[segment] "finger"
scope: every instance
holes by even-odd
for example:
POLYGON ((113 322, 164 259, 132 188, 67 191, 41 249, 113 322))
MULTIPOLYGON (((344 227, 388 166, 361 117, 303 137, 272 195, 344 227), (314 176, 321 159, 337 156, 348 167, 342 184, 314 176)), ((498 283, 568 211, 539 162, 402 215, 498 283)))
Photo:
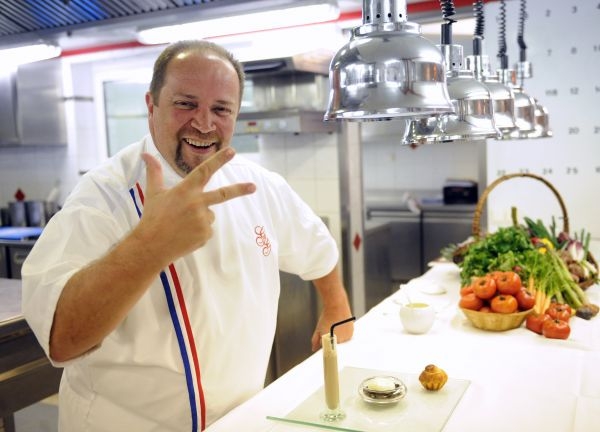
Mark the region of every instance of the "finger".
POLYGON ((151 195, 163 189, 164 185, 163 175, 162 168, 159 161, 154 157, 147 153, 143 153, 142 158, 146 165, 146 172, 147 170, 146 179, 147 184, 146 189, 146 194, 151 195))
POLYGON ((214 173, 233 158, 236 152, 232 148, 228 147, 220 150, 208 159, 195 168, 191 173, 186 176, 186 181, 197 183, 201 186, 205 186, 214 173))
POLYGON ((232 185, 223 187, 215 190, 209 191, 204 194, 207 205, 219 204, 232 199, 238 197, 250 194, 255 192, 256 186, 252 183, 239 183, 232 185))
POLYGON ((311 341, 311 346, 312 352, 316 352, 321 346, 321 332, 317 330, 313 334, 311 341))

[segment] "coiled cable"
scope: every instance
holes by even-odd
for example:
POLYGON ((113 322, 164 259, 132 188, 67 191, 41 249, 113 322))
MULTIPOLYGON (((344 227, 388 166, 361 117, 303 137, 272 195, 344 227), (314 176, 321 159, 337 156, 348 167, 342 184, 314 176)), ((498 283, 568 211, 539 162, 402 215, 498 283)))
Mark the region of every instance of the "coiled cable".
POLYGON ((442 24, 441 39, 441 45, 452 45, 452 36, 451 25, 457 21, 449 17, 455 15, 455 9, 453 0, 440 0, 440 2, 442 13, 445 23, 442 24))
POLYGON ((517 39, 518 45, 520 49, 520 61, 522 62, 526 61, 526 51, 527 47, 524 40, 524 23, 527 17, 526 10, 526 0, 520 0, 520 12, 518 30, 518 35, 517 39))
POLYGON ((482 54, 482 41, 484 38, 484 21, 483 0, 476 0, 473 4, 473 8, 475 20, 475 26, 473 44, 473 53, 476 57, 482 54))
POLYGON ((498 52, 497 56, 500 62, 500 69, 508 69, 508 58, 506 54, 507 47, 506 44, 506 5, 505 0, 500 0, 499 30, 499 41, 498 52))

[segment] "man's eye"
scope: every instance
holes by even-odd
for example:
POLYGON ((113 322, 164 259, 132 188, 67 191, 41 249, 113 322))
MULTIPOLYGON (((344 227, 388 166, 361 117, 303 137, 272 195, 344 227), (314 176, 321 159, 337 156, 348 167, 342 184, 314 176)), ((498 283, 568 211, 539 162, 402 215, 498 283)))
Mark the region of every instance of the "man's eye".
POLYGON ((195 107, 195 104, 191 102, 185 101, 176 101, 175 104, 175 106, 182 108, 189 109, 191 109, 195 107))
POLYGON ((232 113, 232 111, 230 108, 224 107, 215 107, 214 110, 217 114, 222 115, 228 115, 232 113))

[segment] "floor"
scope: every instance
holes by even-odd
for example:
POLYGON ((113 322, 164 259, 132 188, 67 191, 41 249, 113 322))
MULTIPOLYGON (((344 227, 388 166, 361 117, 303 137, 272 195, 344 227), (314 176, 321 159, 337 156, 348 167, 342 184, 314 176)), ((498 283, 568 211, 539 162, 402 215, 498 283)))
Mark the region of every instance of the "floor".
POLYGON ((58 400, 57 396, 52 396, 36 404, 16 412, 14 415, 16 432, 58 432, 58 400))

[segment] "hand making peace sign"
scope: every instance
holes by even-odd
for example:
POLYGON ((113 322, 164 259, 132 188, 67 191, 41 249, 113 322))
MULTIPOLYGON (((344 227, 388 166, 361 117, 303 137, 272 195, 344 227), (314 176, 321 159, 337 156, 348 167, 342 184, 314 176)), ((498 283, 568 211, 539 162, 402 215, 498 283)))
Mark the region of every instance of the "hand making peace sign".
POLYGON ((221 150, 190 172, 181 182, 171 189, 165 188, 160 161, 145 152, 142 157, 146 164, 147 172, 147 185, 143 213, 140 223, 136 231, 143 231, 145 237, 154 243, 153 248, 162 252, 166 264, 204 245, 212 235, 211 225, 216 217, 210 207, 232 199, 253 193, 257 187, 252 183, 239 183, 209 191, 203 190, 214 173, 234 157, 235 151, 229 147, 221 150))

